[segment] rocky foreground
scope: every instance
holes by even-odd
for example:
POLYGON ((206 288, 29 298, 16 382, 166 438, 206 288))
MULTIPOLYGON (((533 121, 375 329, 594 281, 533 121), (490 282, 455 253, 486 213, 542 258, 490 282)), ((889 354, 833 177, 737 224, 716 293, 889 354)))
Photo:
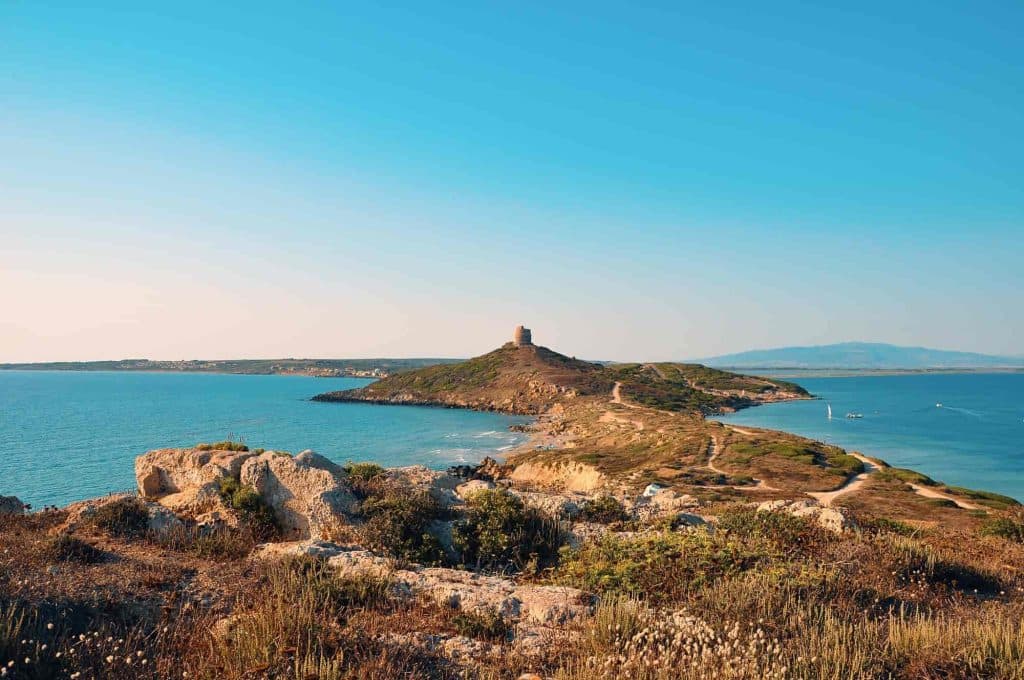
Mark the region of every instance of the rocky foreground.
POLYGON ((309 450, 295 455, 226 443, 151 451, 136 459, 137 494, 121 494, 30 514, 10 497, 0 504, 0 659, 4 677, 296 677, 663 678, 972 677, 1019 678, 1024 667, 1024 521, 1012 511, 989 519, 983 530, 913 525, 827 506, 807 497, 711 502, 661 484, 605 484, 584 493, 515 478, 513 466, 493 462, 441 472, 419 467, 384 469, 368 463, 341 466, 309 450))

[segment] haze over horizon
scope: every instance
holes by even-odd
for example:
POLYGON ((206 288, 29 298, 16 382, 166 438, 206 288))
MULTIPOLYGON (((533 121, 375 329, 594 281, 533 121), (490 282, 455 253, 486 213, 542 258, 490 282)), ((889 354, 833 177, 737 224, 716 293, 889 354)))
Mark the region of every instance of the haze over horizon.
POLYGON ((157 9, 116 2, 87 8, 70 3, 4 3, 0 8, 0 184, 0 362, 119 359, 338 358, 401 356, 469 357, 504 343, 518 322, 534 329, 536 343, 583 358, 664 360, 712 356, 765 347, 827 344, 855 339, 1013 356, 1024 355, 1022 247, 1024 243, 1024 136, 1024 54, 1018 43, 1024 5, 995 2, 950 7, 861 3, 849 10, 792 3, 739 3, 709 7, 519 4, 507 9, 465 3, 433 8, 260 4, 240 10, 185 1, 157 9))

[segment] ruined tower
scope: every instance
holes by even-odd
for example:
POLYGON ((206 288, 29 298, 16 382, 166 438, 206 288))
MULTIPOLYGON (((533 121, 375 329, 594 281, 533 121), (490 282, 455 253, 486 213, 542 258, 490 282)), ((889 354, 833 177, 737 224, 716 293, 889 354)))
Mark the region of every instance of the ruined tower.
POLYGON ((521 346, 527 346, 532 345, 532 337, 530 329, 520 325, 515 328, 513 338, 513 344, 518 347, 521 346))

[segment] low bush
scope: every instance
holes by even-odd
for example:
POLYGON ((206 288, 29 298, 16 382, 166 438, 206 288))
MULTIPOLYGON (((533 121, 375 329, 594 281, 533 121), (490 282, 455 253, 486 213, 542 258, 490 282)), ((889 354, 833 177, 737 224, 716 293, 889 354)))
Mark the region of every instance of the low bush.
POLYGON ((238 512, 243 524, 251 531, 256 539, 262 541, 279 535, 280 527, 272 508, 269 507, 257 491, 249 486, 243 485, 236 479, 232 477, 223 477, 218 484, 221 497, 228 505, 238 512))
POLYGON ((202 451, 213 450, 222 450, 238 452, 245 452, 249 451, 249 447, 243 443, 226 440, 213 443, 199 443, 195 448, 202 451))
POLYGON ((139 499, 132 497, 127 497, 115 500, 100 506, 87 520, 89 524, 113 536, 126 537, 135 537, 143 535, 147 531, 149 517, 146 508, 139 499))
POLYGON ((784 512, 761 512, 747 506, 734 506, 725 509, 719 513, 717 525, 718 529, 745 540, 755 539, 764 542, 777 551, 791 556, 812 553, 821 545, 834 540, 833 536, 808 519, 794 516, 784 512))
POLYGON ((574 550, 563 550, 561 561, 551 578, 557 583, 574 586, 591 592, 620 594, 646 598, 656 602, 681 602, 689 591, 703 586, 724 575, 742 572, 756 565, 767 554, 737 538, 701 530, 696 531, 648 533, 626 538, 607 535, 597 542, 585 544, 574 550))
POLYGON ((609 495, 604 495, 594 499, 589 499, 583 503, 580 509, 579 519, 583 521, 605 524, 611 524, 628 520, 629 516, 621 502, 609 495))
POLYGON ((983 535, 994 536, 1024 544, 1024 513, 1019 512, 1017 513, 1004 515, 991 518, 982 524, 980 531, 983 535))
POLYGON ((343 467, 348 475, 348 480, 353 493, 359 498, 364 499, 372 495, 383 491, 384 475, 384 468, 374 463, 365 462, 355 463, 350 462, 343 467))
POLYGON ((476 612, 470 611, 456 613, 452 618, 451 623, 458 634, 475 639, 482 639, 500 643, 507 640, 512 630, 511 626, 497 613, 493 611, 476 612))
POLYGON ((82 564, 92 564, 102 561, 106 554, 85 541, 66 533, 61 533, 49 539, 43 548, 44 556, 49 560, 59 562, 72 562, 82 564))
POLYGON ((901 521, 884 518, 879 518, 871 520, 865 520, 864 523, 865 528, 873 529, 878 532, 883 533, 890 533, 905 536, 913 536, 918 534, 919 530, 901 521))
POLYGON ((167 549, 190 554, 203 558, 225 560, 245 558, 259 541, 254 532, 246 526, 235 529, 227 527, 209 529, 192 526, 180 526, 153 536, 154 542, 167 549))
POLYGON ((468 499, 464 519, 456 523, 453 529, 454 546, 461 552, 464 563, 475 568, 501 572, 517 569, 522 570, 529 564, 535 569, 556 559, 563 537, 563 532, 558 522, 534 508, 525 505, 521 499, 503 488, 479 491, 468 499))
POLYGON ((441 542, 431 533, 432 523, 445 517, 446 513, 437 501, 427 492, 397 486, 380 488, 376 493, 362 502, 359 513, 367 520, 359 531, 367 547, 400 559, 427 564, 439 564, 445 559, 441 542))

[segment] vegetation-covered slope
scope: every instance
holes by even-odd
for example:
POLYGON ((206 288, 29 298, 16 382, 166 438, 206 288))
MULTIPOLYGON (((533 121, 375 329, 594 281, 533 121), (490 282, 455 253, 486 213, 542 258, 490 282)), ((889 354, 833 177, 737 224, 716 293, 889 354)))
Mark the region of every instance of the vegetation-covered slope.
POLYGON ((693 364, 621 364, 605 366, 572 358, 539 346, 516 346, 510 343, 487 354, 460 363, 432 366, 392 376, 360 389, 323 394, 314 398, 320 401, 368 401, 380 403, 427 404, 527 414, 541 413, 558 401, 583 397, 610 395, 616 384, 639 404, 670 411, 707 413, 734 409, 777 398, 798 398, 810 396, 800 386, 765 378, 740 375, 693 364))

